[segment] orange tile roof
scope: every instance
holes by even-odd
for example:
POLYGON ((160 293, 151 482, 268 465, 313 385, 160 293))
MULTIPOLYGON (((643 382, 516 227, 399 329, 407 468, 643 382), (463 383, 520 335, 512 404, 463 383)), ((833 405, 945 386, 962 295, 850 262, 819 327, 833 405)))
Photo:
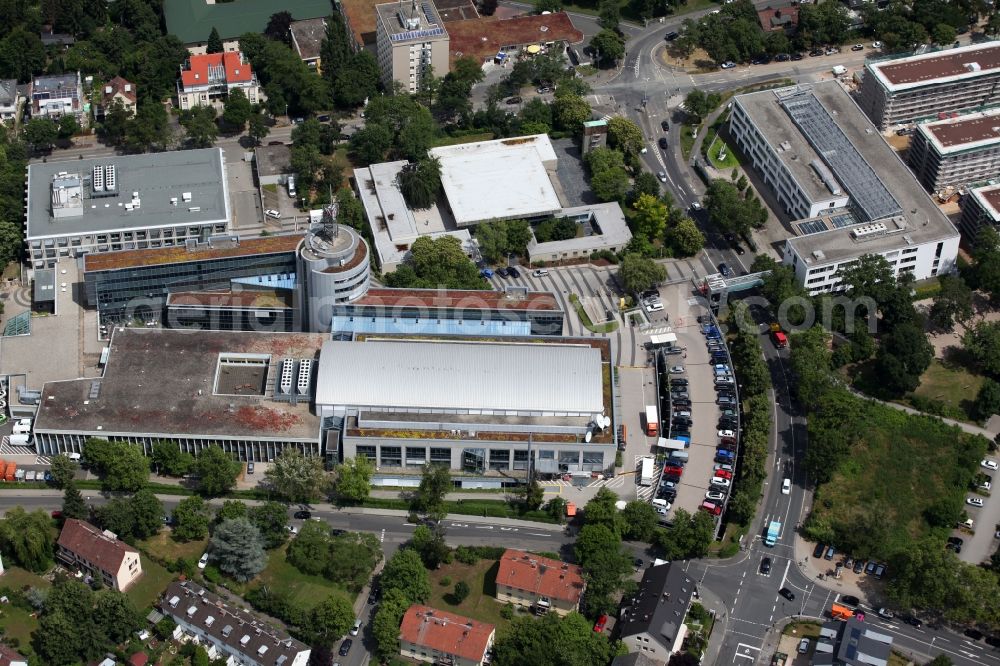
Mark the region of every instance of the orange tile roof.
POLYGON ((113 573, 117 573, 127 552, 138 553, 136 549, 121 541, 105 534, 98 528, 88 523, 72 518, 66 520, 58 541, 58 545, 83 558, 104 570, 113 573))
POLYGON ((458 615, 424 606, 414 604, 404 614, 400 629, 400 639, 410 643, 446 654, 478 662, 482 660, 486 651, 490 647, 495 631, 494 625, 481 622, 458 615))
POLYGON ((191 55, 181 73, 182 84, 186 87, 206 85, 210 83, 209 69, 224 68, 224 81, 229 84, 252 81, 253 73, 250 63, 245 61, 241 52, 228 52, 223 53, 191 55))
POLYGON ((84 258, 84 271, 98 271, 212 259, 289 252, 294 252, 304 236, 300 234, 270 236, 240 240, 236 245, 221 247, 210 247, 200 246, 194 250, 188 250, 184 245, 162 248, 154 248, 103 253, 87 253, 84 258))
POLYGON ((495 55, 502 46, 537 44, 554 41, 563 41, 571 44, 582 42, 584 34, 574 26, 569 16, 564 12, 542 15, 526 15, 508 19, 499 19, 492 17, 449 22, 446 26, 450 39, 450 50, 453 58, 466 56, 481 60, 495 55))
POLYGON ((799 17, 799 7, 790 6, 790 7, 773 8, 769 7, 757 12, 760 24, 765 31, 773 31, 780 30, 798 25, 799 17))
POLYGON ((568 601, 575 604, 579 602, 585 588, 581 567, 517 550, 507 549, 501 558, 496 583, 504 585, 540 596, 568 601))

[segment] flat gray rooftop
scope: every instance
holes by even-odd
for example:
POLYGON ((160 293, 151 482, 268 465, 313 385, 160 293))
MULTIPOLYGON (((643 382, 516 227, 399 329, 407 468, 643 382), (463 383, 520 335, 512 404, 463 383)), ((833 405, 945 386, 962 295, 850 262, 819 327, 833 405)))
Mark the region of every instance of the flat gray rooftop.
POLYGON ((223 153, 220 148, 211 148, 57 162, 35 163, 28 166, 27 240, 104 232, 110 232, 211 223, 228 223, 231 217, 223 153), (84 178, 83 187, 82 215, 56 218, 52 216, 51 183, 60 172, 84 178), (117 196, 90 198, 90 177, 94 166, 115 165, 118 181, 117 196), (132 201, 134 191, 142 203, 138 209, 128 211, 124 206, 132 201), (184 201, 184 193, 190 193, 190 201, 184 201))
MULTIPOLYGON (((905 227, 905 232, 883 235, 860 241, 851 238, 851 227, 836 228, 828 231, 788 239, 800 256, 810 256, 816 251, 823 252, 826 261, 837 261, 867 253, 877 253, 912 244, 919 244, 958 236, 958 231, 928 196, 909 170, 839 83, 835 81, 826 81, 807 86, 797 86, 801 90, 809 90, 819 102, 898 204, 902 214, 895 217, 875 218, 883 220, 890 231, 900 229, 900 221, 905 227), (903 239, 909 237, 909 244, 903 239)), ((808 167, 808 161, 818 156, 802 135, 790 116, 781 108, 779 94, 793 89, 782 89, 777 91, 764 91, 740 96, 739 100, 772 146, 777 145, 786 137, 798 135, 800 142, 795 150, 808 150, 809 160, 798 159, 808 167)))
POLYGON ((581 344, 407 340, 403 339, 370 339, 362 342, 327 341, 323 346, 317 379, 316 402, 319 409, 325 406, 338 406, 440 411, 482 410, 484 414, 527 412, 571 416, 600 414, 604 408, 601 351, 581 344), (515 390, 500 389, 497 384, 497 377, 520 377, 515 390))
POLYGON ((316 440, 319 435, 319 418, 312 413, 307 400, 294 405, 270 400, 279 362, 287 357, 316 359, 327 334, 200 331, 120 328, 113 331, 110 356, 102 378, 47 382, 34 426, 41 431, 147 435, 161 435, 166 438, 198 435, 255 440, 316 440), (268 359, 267 395, 215 395, 220 354, 247 355, 268 359), (94 383, 100 384, 94 398, 94 383))

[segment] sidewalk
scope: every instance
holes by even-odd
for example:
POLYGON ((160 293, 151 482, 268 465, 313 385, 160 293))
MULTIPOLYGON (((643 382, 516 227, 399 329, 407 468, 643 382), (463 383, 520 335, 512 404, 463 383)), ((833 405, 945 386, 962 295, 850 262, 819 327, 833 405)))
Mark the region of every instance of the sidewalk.
POLYGON ((698 585, 697 590, 699 597, 698 601, 708 610, 715 613, 715 624, 707 646, 702 657, 702 664, 716 664, 727 633, 729 617, 728 610, 723 600, 703 585, 698 585))

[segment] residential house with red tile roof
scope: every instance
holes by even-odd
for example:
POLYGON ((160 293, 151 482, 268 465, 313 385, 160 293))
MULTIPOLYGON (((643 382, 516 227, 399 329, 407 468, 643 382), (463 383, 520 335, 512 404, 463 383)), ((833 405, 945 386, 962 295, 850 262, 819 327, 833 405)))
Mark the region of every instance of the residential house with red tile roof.
POLYGON ((95 577, 99 576, 105 586, 122 592, 130 587, 142 574, 139 551, 121 541, 112 532, 104 531, 86 522, 74 519, 67 519, 64 525, 58 541, 57 558, 67 566, 88 572, 95 577))
POLYGON ((482 666, 495 638, 495 626, 458 615, 421 605, 413 605, 405 612, 400 629, 400 652, 404 657, 437 664, 448 664, 452 666, 482 666))
POLYGON ((496 580, 497 600, 507 602, 543 613, 552 610, 561 615, 577 610, 585 588, 581 567, 517 550, 507 549, 501 558, 496 580))
POLYGON ((0 642, 0 666, 28 666, 28 662, 26 658, 8 646, 0 642))
POLYGON ((137 98, 136 88, 134 84, 119 76, 115 76, 103 86, 101 93, 97 101, 95 116, 99 119, 104 117, 115 101, 121 103, 129 117, 134 116, 136 108, 137 98))
POLYGON ((179 109, 186 110, 199 106, 211 105, 220 107, 230 91, 237 88, 241 89, 252 104, 264 102, 265 97, 250 63, 240 51, 232 52, 196 55, 191 55, 181 67, 177 90, 179 109))

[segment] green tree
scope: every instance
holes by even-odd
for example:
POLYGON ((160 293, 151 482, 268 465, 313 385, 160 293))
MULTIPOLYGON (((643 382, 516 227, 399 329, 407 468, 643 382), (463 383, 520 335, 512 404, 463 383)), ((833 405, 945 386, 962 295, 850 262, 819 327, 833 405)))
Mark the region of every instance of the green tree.
POLYGON ((973 302, 972 291, 960 276, 946 275, 939 276, 940 290, 934 300, 929 315, 931 322, 940 329, 947 331, 952 331, 956 322, 964 324, 973 317, 973 302))
POLYGON ((596 197, 601 201, 623 201, 627 193, 629 184, 628 176, 624 169, 620 169, 616 168, 598 172, 592 174, 590 183, 591 189, 596 197))
POLYGON ((161 103, 148 103, 140 101, 134 118, 130 119, 126 127, 125 145, 128 150, 134 152, 144 152, 156 149, 165 149, 171 143, 171 134, 168 124, 168 114, 161 103))
POLYGON ((337 476, 335 484, 336 495, 339 499, 351 502, 360 502, 367 498, 371 489, 370 481, 374 469, 372 463, 367 457, 362 455, 347 459, 337 468, 337 476))
POLYGON ((318 456, 305 456, 297 449, 290 448, 283 450, 265 472, 265 479, 268 485, 280 496, 290 502, 306 503, 324 494, 329 486, 329 479, 323 467, 323 460, 318 456))
POLYGON ((24 126, 24 137, 26 142, 36 151, 47 151, 53 146, 58 137, 58 128, 52 120, 46 117, 38 117, 30 119, 24 126))
POLYGON ((260 145, 262 140, 268 136, 270 132, 270 128, 267 124, 265 116, 261 112, 256 112, 249 115, 247 132, 256 145, 260 145))
POLYGON ((435 520, 441 520, 447 514, 444 506, 445 498, 448 492, 454 488, 448 466, 439 464, 426 464, 423 468, 422 477, 414 499, 415 506, 429 517, 435 520))
POLYGON ((591 119, 591 109, 589 105, 581 96, 567 95, 555 99, 552 105, 553 120, 556 128, 576 134, 582 129, 583 123, 591 119))
POLYGON ((938 23, 933 28, 931 35, 934 43, 941 45, 948 45, 955 41, 956 35, 956 28, 946 23, 938 23))
POLYGON ((149 475, 149 461, 138 446, 122 442, 112 443, 111 449, 114 455, 103 465, 102 487, 106 490, 115 491, 136 492, 147 483, 149 475))
POLYGON ((628 253, 623 257, 619 269, 619 277, 625 290, 631 293, 639 293, 650 288, 666 279, 666 271, 663 266, 650 259, 634 253, 628 253))
POLYGON ((547 12, 555 13, 563 10, 562 0, 535 0, 535 11, 540 14, 547 12))
POLYGON ((603 68, 616 66, 617 62, 624 58, 625 52, 625 43, 623 37, 616 32, 607 29, 603 29, 591 39, 590 45, 598 55, 597 66, 603 68))
POLYGON ((69 139, 80 131, 80 127, 75 116, 68 114, 60 117, 58 123, 58 135, 60 139, 67 140, 69 139))
POLYGON ((400 189, 409 206, 414 209, 427 209, 434 205, 441 191, 441 168, 440 161, 434 157, 427 157, 413 164, 406 165, 399 174, 399 181, 400 189))
POLYGON ((444 236, 437 238, 422 236, 412 243, 408 261, 393 272, 383 277, 387 285, 394 288, 438 288, 461 289, 483 289, 488 286, 476 267, 465 253, 460 240, 451 236, 444 236))
POLYGON ((633 585, 627 578, 632 572, 632 559, 622 545, 620 536, 603 524, 585 524, 578 534, 575 549, 576 558, 583 567, 587 584, 586 607, 588 613, 595 615, 608 612, 614 608, 614 600, 618 593, 633 585))
POLYGON ((494 650, 494 663, 498 666, 520 666, 525 663, 540 666, 555 666, 559 664, 608 664, 615 656, 616 646, 602 634, 593 631, 591 622, 578 613, 574 612, 564 617, 551 613, 538 620, 527 617, 519 617, 512 622, 507 631, 498 634, 494 650))
POLYGON ((399 632, 403 615, 412 603, 403 591, 396 589, 386 589, 372 622, 371 629, 376 646, 376 655, 382 660, 387 660, 399 654, 399 632))
POLYGON ((635 213, 633 220, 635 232, 643 235, 651 240, 661 238, 665 231, 669 212, 667 206, 657 197, 645 194, 639 196, 634 205, 635 213))
POLYGON ((253 112, 252 105, 241 88, 234 88, 228 93, 224 102, 224 108, 222 118, 227 125, 242 131, 253 112))
POLYGON ((70 664, 79 662, 78 649, 78 625, 76 620, 71 621, 66 615, 60 612, 44 614, 39 621, 39 629, 32 634, 33 646, 45 664, 70 664))
POLYGON ((973 412, 974 417, 981 421, 988 420, 992 415, 1000 413, 1000 384, 987 377, 978 392, 974 404, 973 412))
POLYGON ((62 514, 64 518, 86 519, 89 514, 89 508, 80 492, 76 487, 74 482, 71 481, 65 484, 62 508, 62 514))
POLYGON ((214 445, 203 448, 200 452, 195 461, 193 470, 198 477, 198 491, 207 496, 217 496, 225 494, 235 486, 237 477, 242 469, 242 465, 219 447, 214 445))
POLYGON ((257 527, 264 541, 265 548, 272 549, 284 544, 288 535, 287 527, 288 519, 287 506, 277 501, 269 501, 264 503, 253 506, 248 509, 248 517, 252 524, 257 527))
POLYGON ((342 595, 332 595, 312 608, 309 617, 309 628, 313 636, 313 642, 332 643, 347 634, 354 621, 354 613, 351 603, 342 595))
POLYGON ((991 322, 981 321, 963 334, 962 345, 980 370, 996 377, 1000 375, 1000 322, 991 322))
POLYGON ((0 74, 4 78, 12 78, 26 82, 44 71, 47 57, 45 49, 37 30, 37 26, 29 29, 24 25, 9 26, 6 34, 0 42, 0 74))
POLYGON ((539 509, 544 501, 544 488, 534 479, 524 487, 523 494, 523 501, 526 509, 530 511, 535 511, 539 509))
POLYGON ((430 528, 424 525, 418 525, 415 529, 410 545, 416 550, 427 569, 433 570, 438 568, 440 564, 450 560, 450 550, 444 539, 443 530, 430 528))
POLYGON ((380 124, 367 125, 353 134, 350 139, 351 148, 362 163, 369 164, 382 161, 386 153, 393 144, 393 134, 389 128, 380 124))
POLYGON ((666 242, 675 250, 676 256, 686 257, 693 256, 702 250, 705 244, 705 237, 691 218, 687 216, 682 216, 669 227, 666 234, 666 242))
POLYGON ((58 488, 64 488, 72 482, 78 470, 78 464, 64 454, 55 455, 51 460, 51 472, 53 485, 58 488))
POLYGON ((150 489, 142 488, 131 497, 131 507, 134 518, 133 536, 138 539, 144 539, 158 533, 163 524, 164 508, 162 503, 150 489))
POLYGON ((704 557, 714 538, 715 527, 713 518, 701 510, 693 516, 683 509, 675 509, 673 525, 669 529, 658 531, 656 542, 664 551, 664 558, 672 561, 704 557))
POLYGON ((114 146, 121 146, 125 141, 131 114, 118 99, 115 99, 105 111, 102 121, 98 130, 103 141, 108 144, 114 146))
POLYGON ((471 591, 469 585, 464 581, 460 581, 455 584, 452 597, 456 604, 460 604, 467 598, 471 591))
POLYGON ((628 503, 622 512, 626 527, 625 537, 631 540, 650 541, 654 534, 659 520, 659 516, 655 508, 648 502, 636 500, 628 503))
POLYGON ((29 513, 19 506, 14 506, 6 512, 5 517, 0 520, 0 552, 8 557, 8 561, 36 573, 44 572, 51 566, 54 549, 54 538, 51 527, 51 518, 44 510, 37 510, 29 513))
POLYGON ((361 203, 349 187, 343 187, 336 192, 337 214, 337 223, 356 229, 363 232, 365 226, 364 209, 361 203))
POLYGON ((360 592, 369 580, 373 571, 382 559, 381 543, 373 533, 348 532, 332 538, 328 552, 327 563, 324 575, 331 580, 343 586, 348 590, 355 593, 360 592))
POLYGON ((598 21, 602 28, 611 31, 617 31, 621 18, 621 8, 619 0, 601 0, 598 4, 598 13, 599 19, 598 21))
POLYGON ((267 566, 267 557, 264 550, 264 543, 259 530, 246 518, 225 519, 215 530, 210 541, 209 548, 212 558, 222 572, 239 581, 249 581, 267 566))
POLYGON ((290 26, 293 20, 291 13, 283 10, 272 14, 269 19, 264 31, 264 35, 275 41, 287 43, 290 38, 290 26))
POLYGON ((225 500, 220 508, 216 511, 215 518, 215 523, 220 523, 226 520, 241 518, 246 518, 249 514, 249 508, 243 501, 237 500, 225 500))
POLYGON ((427 571, 424 567, 419 555, 414 549, 399 549, 389 560, 384 567, 381 577, 381 584, 384 591, 395 590, 400 592, 407 601, 407 605, 426 602, 430 595, 430 584, 427 571))
POLYGON ((187 541, 202 539, 207 535, 211 516, 211 509, 200 496, 190 496, 180 501, 173 511, 173 535, 176 540, 187 541))
POLYGON ((206 49, 206 53, 210 54, 223 53, 224 49, 224 44, 217 29, 213 26, 209 35, 206 49))
POLYGON ((194 463, 194 457, 190 454, 181 450, 179 443, 168 440, 156 440, 152 446, 151 457, 158 474, 181 477, 189 473, 194 463))
POLYGON ((633 185, 631 195, 631 200, 636 201, 643 194, 656 197, 660 197, 661 193, 661 188, 658 180, 655 175, 648 171, 641 171, 633 178, 633 185))
POLYGON ((709 222, 717 227, 735 234, 745 235, 752 229, 763 225, 767 219, 767 213, 756 198, 748 199, 738 190, 736 186, 728 181, 720 179, 715 179, 709 184, 703 202, 705 207, 708 212, 709 222))
POLYGON ((287 550, 287 558, 290 563, 302 572, 311 575, 320 575, 327 567, 331 541, 330 528, 324 523, 317 521, 306 521, 302 526, 298 534, 291 541, 287 550))
POLYGON ((721 96, 716 93, 707 93, 697 88, 690 91, 685 98, 684 104, 685 112, 689 115, 691 120, 694 124, 698 124, 714 110, 721 102, 721 96))
POLYGON ((128 596, 118 591, 107 589, 96 595, 96 603, 93 611, 94 621, 103 634, 114 644, 120 644, 126 642, 143 624, 143 618, 131 601, 128 596))
POLYGON ((377 61, 370 52, 363 50, 351 55, 348 66, 343 68, 336 72, 336 81, 334 85, 335 98, 338 105, 343 108, 357 107, 375 95, 378 89, 380 72, 377 61))
POLYGON ((616 537, 621 537, 625 532, 627 528, 625 516, 617 508, 618 496, 604 486, 598 492, 585 506, 583 511, 586 525, 605 525, 616 537))
POLYGON ((891 293, 895 288, 896 282, 892 268, 886 259, 880 255, 868 254, 861 256, 856 262, 849 266, 838 270, 837 275, 847 287, 847 295, 853 299, 870 298, 878 305, 885 303, 889 300, 891 293))
POLYGON ((876 356, 876 367, 880 376, 880 385, 889 395, 899 396, 916 388, 919 384, 920 376, 929 366, 933 356, 933 348, 920 328, 912 323, 905 323, 897 326, 883 337, 882 343, 876 356))
POLYGON ((189 110, 182 111, 179 122, 181 126, 185 129, 188 143, 195 148, 207 148, 212 146, 218 136, 218 128, 216 122, 216 111, 214 107, 208 106, 197 106, 189 110))

